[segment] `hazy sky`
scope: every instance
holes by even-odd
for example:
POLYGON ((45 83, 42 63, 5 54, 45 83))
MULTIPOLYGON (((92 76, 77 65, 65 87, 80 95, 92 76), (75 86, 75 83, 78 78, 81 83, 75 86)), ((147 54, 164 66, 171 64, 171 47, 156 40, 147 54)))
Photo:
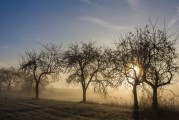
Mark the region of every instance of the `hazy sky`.
POLYGON ((125 33, 132 30, 137 26, 141 26, 147 24, 149 17, 154 21, 159 17, 159 25, 163 24, 164 18, 167 26, 169 26, 170 30, 175 31, 179 28, 179 0, 0 0, 0 66, 8 65, 18 65, 19 55, 23 54, 25 50, 37 49, 40 47, 39 42, 44 44, 50 42, 58 44, 63 43, 64 47, 69 45, 70 43, 84 41, 97 41, 98 44, 111 46, 115 40, 119 38, 121 34, 125 33))

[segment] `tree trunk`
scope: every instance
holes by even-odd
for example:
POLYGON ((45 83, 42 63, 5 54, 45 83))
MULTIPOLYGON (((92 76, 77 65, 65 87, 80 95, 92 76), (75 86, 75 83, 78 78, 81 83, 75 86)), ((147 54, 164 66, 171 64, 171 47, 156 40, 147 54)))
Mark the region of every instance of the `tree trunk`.
POLYGON ((87 89, 83 88, 83 101, 85 104, 86 100, 86 90, 87 89))
POLYGON ((139 117, 138 112, 138 104, 137 91, 137 84, 134 84, 133 89, 134 105, 133 107, 134 111, 134 117, 137 118, 139 117))
POLYGON ((157 111, 158 110, 158 106, 157 93, 157 87, 153 87, 153 98, 152 107, 154 111, 157 111))
POLYGON ((36 82, 35 93, 36 91, 36 99, 39 99, 39 82, 36 82))

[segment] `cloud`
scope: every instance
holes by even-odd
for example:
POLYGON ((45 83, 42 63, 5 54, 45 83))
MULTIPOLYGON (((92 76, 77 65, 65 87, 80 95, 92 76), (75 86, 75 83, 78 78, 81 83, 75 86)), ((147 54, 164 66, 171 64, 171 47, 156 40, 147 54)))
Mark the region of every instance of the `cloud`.
POLYGON ((84 3, 89 4, 92 2, 89 0, 80 0, 84 3))
POLYGON ((132 10, 134 10, 138 8, 139 7, 138 3, 139 5, 140 0, 126 0, 127 2, 130 6, 132 10))
POLYGON ((132 6, 137 5, 139 2, 139 0, 127 0, 128 3, 132 6))
POLYGON ((170 20, 167 28, 171 28, 172 27, 178 22, 179 22, 179 7, 178 5, 176 13, 172 19, 170 20))
POLYGON ((89 16, 85 16, 81 17, 78 19, 83 20, 97 25, 111 30, 112 31, 120 31, 126 29, 131 29, 131 27, 121 26, 115 25, 110 23, 106 21, 95 17, 89 16))
POLYGON ((126 0, 127 4, 128 4, 131 11, 131 16, 136 17, 138 17, 142 15, 146 15, 145 11, 146 13, 146 10, 142 8, 140 2, 141 4, 142 0, 126 0))
POLYGON ((85 6, 88 5, 86 6, 90 6, 94 8, 94 9, 98 8, 96 9, 105 9, 106 7, 102 5, 95 2, 96 1, 88 0, 81 0, 81 3, 83 3, 80 8, 81 11, 85 11, 89 8, 85 6))

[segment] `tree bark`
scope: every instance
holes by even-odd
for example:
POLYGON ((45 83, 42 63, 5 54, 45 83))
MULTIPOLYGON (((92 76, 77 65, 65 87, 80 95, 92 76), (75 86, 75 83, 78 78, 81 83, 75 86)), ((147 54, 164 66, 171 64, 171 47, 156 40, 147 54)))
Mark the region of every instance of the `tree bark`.
POLYGON ((36 91, 36 97, 34 98, 39 99, 39 82, 36 82, 35 93, 36 91))
POLYGON ((158 105, 157 92, 157 87, 153 87, 153 98, 152 107, 154 111, 157 111, 158 109, 158 105))
POLYGON ((87 89, 83 88, 83 101, 85 104, 86 100, 86 90, 87 89))
POLYGON ((134 111, 134 117, 137 118, 139 117, 138 108, 139 108, 138 105, 137 90, 137 84, 134 84, 133 89, 134 105, 133 107, 134 111))

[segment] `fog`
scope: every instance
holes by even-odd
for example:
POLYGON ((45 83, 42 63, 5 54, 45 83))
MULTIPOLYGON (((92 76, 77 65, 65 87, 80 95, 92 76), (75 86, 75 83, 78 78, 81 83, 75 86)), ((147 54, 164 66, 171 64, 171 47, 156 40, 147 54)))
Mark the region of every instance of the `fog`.
MULTIPOLYGON (((109 90, 108 95, 106 96, 103 95, 98 93, 94 93, 93 89, 89 89, 88 91, 87 89, 87 100, 88 102, 99 103, 119 104, 131 105, 131 99, 132 95, 131 91, 127 90, 109 90)), ((82 101, 82 90, 78 88, 74 89, 75 88, 47 88, 46 90, 42 91, 40 96, 41 98, 50 99, 58 100, 69 101, 75 101, 77 102, 82 101)))
MULTIPOLYGON (((94 93, 94 91, 91 85, 90 87, 87 91, 87 102, 93 103, 106 104, 123 106, 127 107, 131 107, 133 104, 133 100, 132 87, 127 86, 123 86, 118 88, 113 89, 109 88, 107 97, 98 93, 94 93)), ((45 99, 62 101, 66 101, 81 102, 82 100, 82 89, 78 86, 69 85, 71 86, 64 85, 63 87, 54 88, 52 84, 48 86, 40 89, 40 99, 45 99)), ((159 89, 159 98, 160 104, 164 105, 165 106, 175 106, 178 104, 179 98, 179 91, 176 89, 179 88, 179 84, 174 84, 176 85, 171 85, 161 89, 159 89)), ((7 91, 5 87, 3 89, 2 87, 1 95, 7 97, 32 98, 32 100, 35 96, 35 90, 32 91, 31 94, 27 94, 27 92, 23 90, 21 89, 23 88, 12 87, 10 91, 7 91)), ((152 92, 149 86, 149 91, 143 91, 143 86, 141 85, 138 89, 138 97, 140 106, 150 106, 152 101, 152 92)))

